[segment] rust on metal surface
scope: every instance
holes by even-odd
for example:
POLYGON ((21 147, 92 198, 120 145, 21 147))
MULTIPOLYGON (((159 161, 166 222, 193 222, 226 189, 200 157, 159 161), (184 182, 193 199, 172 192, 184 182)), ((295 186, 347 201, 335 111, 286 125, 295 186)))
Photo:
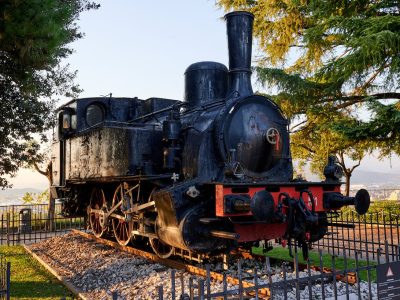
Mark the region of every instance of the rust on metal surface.
MULTIPOLYGON (((336 280, 339 281, 347 283, 353 285, 357 283, 357 276, 355 272, 348 272, 345 274, 340 274, 340 270, 337 270, 335 271, 336 275, 336 280)), ((332 269, 325 267, 323 267, 322 272, 326 274, 330 274, 333 278, 333 273, 332 269)), ((312 268, 313 270, 321 272, 321 268, 317 266, 313 266, 312 268)))

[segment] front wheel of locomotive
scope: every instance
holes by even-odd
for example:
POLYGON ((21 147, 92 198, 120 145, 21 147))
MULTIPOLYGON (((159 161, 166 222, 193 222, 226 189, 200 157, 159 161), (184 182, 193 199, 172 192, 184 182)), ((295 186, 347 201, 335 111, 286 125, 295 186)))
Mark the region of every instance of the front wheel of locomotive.
MULTIPOLYGON (((163 242, 158 238, 150 238, 149 243, 150 241, 150 245, 154 253, 161 258, 163 258, 165 259, 169 257, 173 254, 174 250, 175 249, 171 246, 163 242)), ((158 230, 157 227, 157 219, 154 226, 154 230, 157 235, 158 230)))
POLYGON ((105 196, 104 192, 102 188, 95 187, 92 191, 90 199, 90 203, 88 209, 88 216, 91 229, 94 235, 99 238, 103 236, 107 228, 107 220, 106 216, 107 210, 107 205, 105 196))
POLYGON ((161 258, 166 258, 170 257, 173 253, 174 248, 162 242, 157 238, 150 238, 150 245, 155 254, 161 258))
POLYGON ((129 199, 123 199, 129 197, 128 195, 125 195, 123 184, 120 184, 115 191, 112 202, 112 207, 113 207, 122 201, 122 203, 117 209, 111 216, 112 217, 111 221, 115 238, 119 244, 125 246, 129 243, 132 236, 133 225, 133 221, 128 220, 128 216, 123 212, 123 208, 127 206, 124 203, 124 201, 129 201, 129 199))

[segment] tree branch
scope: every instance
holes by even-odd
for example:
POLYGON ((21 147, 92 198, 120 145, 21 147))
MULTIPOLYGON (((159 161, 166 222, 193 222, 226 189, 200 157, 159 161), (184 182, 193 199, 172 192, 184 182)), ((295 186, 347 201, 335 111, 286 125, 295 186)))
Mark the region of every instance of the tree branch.
POLYGON ((355 94, 360 91, 363 91, 372 81, 376 79, 376 78, 385 68, 390 67, 390 64, 387 63, 390 58, 386 58, 382 66, 376 70, 376 72, 371 75, 370 78, 365 81, 363 85, 355 90, 354 93, 355 94))
POLYGON ((48 172, 46 171, 41 170, 36 162, 34 162, 33 165, 34 169, 39 173, 44 176, 48 177, 48 172))
POLYGON ((322 101, 322 103, 326 102, 330 102, 340 100, 345 100, 345 102, 340 104, 336 106, 336 109, 342 109, 355 104, 363 102, 365 98, 371 97, 375 97, 377 99, 399 99, 400 101, 400 93, 392 92, 388 93, 380 93, 368 95, 358 95, 344 96, 337 99, 331 99, 322 101))
POLYGON ((312 149, 302 144, 301 145, 297 144, 292 144, 298 147, 300 147, 308 151, 310 151, 308 152, 315 154, 313 153, 317 152, 312 149))
POLYGON ((362 159, 363 158, 359 158, 358 163, 354 165, 353 166, 350 170, 350 173, 352 173, 356 167, 357 169, 358 165, 359 167, 362 159))

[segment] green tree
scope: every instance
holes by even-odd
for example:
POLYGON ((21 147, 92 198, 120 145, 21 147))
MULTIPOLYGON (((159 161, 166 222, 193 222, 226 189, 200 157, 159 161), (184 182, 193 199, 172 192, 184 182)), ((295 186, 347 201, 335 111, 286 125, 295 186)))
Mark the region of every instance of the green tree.
MULTIPOLYGON (((334 152, 339 158, 347 156, 356 160, 356 166, 361 157, 372 148, 377 147, 386 155, 396 139, 398 128, 394 129, 391 123, 400 121, 398 110, 400 97, 399 87, 400 55, 400 7, 398 1, 332 1, 302 0, 218 0, 218 4, 227 10, 234 9, 242 9, 250 11, 255 15, 254 32, 263 53, 258 59, 255 70, 259 81, 278 92, 272 96, 295 125, 292 136, 294 156, 301 158, 305 156, 303 145, 307 144, 309 153, 326 153, 322 155, 312 155, 314 166, 321 165, 320 160, 326 161, 327 154, 334 152), (359 110, 370 108, 377 117, 370 122, 360 122, 359 110), (313 143, 307 143, 310 133, 314 133, 313 143), (379 118, 390 109, 391 114, 387 114, 385 119, 379 118), (388 104, 382 101, 389 99, 396 104, 388 104), (381 130, 375 129, 378 122, 381 130), (341 126, 342 130, 336 130, 341 126)), ((345 167, 351 173, 354 167, 345 167)))
POLYGON ((80 90, 73 82, 76 73, 69 70, 68 65, 63 64, 63 60, 72 53, 72 49, 68 47, 70 43, 82 37, 77 23, 80 13, 85 10, 98 8, 97 4, 84 0, 2 0, 0 4, 0 106, 1 113, 0 118, 0 186, 4 187, 9 184, 3 175, 14 175, 21 166, 29 159, 26 141, 38 136, 43 142, 46 138, 42 133, 51 125, 53 104, 56 96, 75 96, 80 90))
POLYGON ((364 156, 371 151, 371 143, 362 141, 357 142, 345 138, 338 132, 331 129, 331 123, 339 121, 348 125, 354 125, 354 120, 346 117, 333 110, 326 114, 319 111, 314 114, 308 113, 308 122, 313 124, 313 126, 307 126, 301 129, 301 134, 294 133, 291 140, 292 146, 292 155, 297 158, 300 167, 304 166, 308 162, 312 172, 319 174, 322 178, 324 168, 326 165, 328 156, 333 154, 336 156, 337 162, 341 165, 346 184, 345 194, 349 196, 350 188, 350 182, 353 171, 360 165, 364 156))
POLYGON ((40 193, 34 193, 26 192, 22 198, 24 204, 44 204, 48 201, 49 195, 49 191, 48 189, 40 193))

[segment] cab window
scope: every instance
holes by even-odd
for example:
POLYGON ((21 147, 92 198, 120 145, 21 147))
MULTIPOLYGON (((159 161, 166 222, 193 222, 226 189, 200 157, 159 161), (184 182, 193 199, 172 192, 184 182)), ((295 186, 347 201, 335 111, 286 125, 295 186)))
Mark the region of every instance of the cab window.
POLYGON ((101 104, 95 103, 96 104, 91 104, 87 107, 86 112, 86 122, 88 126, 93 126, 100 123, 104 121, 105 115, 104 109, 101 104))

